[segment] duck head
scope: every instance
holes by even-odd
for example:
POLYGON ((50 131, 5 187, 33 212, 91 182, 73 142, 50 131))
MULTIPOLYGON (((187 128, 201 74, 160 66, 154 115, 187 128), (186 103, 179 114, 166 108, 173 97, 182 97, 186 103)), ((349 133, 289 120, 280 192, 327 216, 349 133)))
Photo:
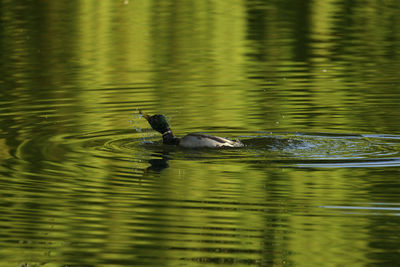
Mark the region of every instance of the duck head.
POLYGON ((159 133, 163 134, 171 130, 168 123, 164 115, 157 114, 152 116, 149 115, 144 112, 140 111, 138 112, 143 115, 143 116, 149 123, 154 130, 159 132, 159 133))

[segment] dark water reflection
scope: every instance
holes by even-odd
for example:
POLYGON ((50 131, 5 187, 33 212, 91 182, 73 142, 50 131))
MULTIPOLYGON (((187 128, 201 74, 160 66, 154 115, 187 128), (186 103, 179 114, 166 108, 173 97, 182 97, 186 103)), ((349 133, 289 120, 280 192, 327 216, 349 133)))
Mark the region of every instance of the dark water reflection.
POLYGON ((399 133, 400 99, 399 58, 398 1, 369 2, 355 1, 263 1, 176 1, 47 1, 38 3, 3 0, 0 5, 0 228, 0 266, 215 266, 258 266, 283 265, 314 266, 395 265, 399 260, 399 197, 400 137, 399 133), (167 115, 175 134, 182 135, 190 131, 211 133, 243 141, 245 148, 216 150, 210 149, 191 150, 161 145, 160 138, 138 114, 138 108, 167 115))

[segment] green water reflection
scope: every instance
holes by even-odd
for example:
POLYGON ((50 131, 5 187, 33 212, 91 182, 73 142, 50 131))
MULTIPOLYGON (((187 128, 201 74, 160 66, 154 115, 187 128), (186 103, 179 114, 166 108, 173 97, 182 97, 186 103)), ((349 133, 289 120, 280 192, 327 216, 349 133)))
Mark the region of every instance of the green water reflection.
POLYGON ((0 236, 0 266, 272 266, 334 266, 395 265, 399 260, 399 164, 400 68, 399 2, 395 0, 377 1, 244 1, 161 1, 143 0, 93 1, 20 1, 2 0, 0 7, 0 236), (244 140, 248 146, 238 150, 186 150, 162 147, 158 136, 137 113, 139 107, 149 112, 166 114, 177 136, 190 131, 210 132, 244 140))

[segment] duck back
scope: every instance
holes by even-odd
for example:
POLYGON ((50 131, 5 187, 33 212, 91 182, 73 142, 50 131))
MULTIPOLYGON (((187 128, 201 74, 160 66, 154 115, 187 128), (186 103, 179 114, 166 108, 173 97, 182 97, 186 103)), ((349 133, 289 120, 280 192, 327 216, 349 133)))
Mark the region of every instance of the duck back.
POLYGON ((226 138, 215 136, 203 134, 199 134, 193 133, 185 136, 180 140, 179 145, 183 147, 190 148, 195 148, 206 147, 210 148, 223 147, 241 147, 244 145, 239 141, 234 141, 226 138))

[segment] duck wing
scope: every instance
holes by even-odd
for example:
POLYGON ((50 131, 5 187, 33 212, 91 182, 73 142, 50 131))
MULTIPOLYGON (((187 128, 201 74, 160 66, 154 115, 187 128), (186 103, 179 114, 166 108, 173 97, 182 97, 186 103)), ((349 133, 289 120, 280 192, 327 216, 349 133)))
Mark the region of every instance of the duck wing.
POLYGON ((208 148, 223 147, 240 147, 245 146, 239 141, 234 141, 226 138, 215 136, 203 134, 192 133, 185 136, 180 140, 179 145, 183 147, 191 148, 210 147, 208 148))

